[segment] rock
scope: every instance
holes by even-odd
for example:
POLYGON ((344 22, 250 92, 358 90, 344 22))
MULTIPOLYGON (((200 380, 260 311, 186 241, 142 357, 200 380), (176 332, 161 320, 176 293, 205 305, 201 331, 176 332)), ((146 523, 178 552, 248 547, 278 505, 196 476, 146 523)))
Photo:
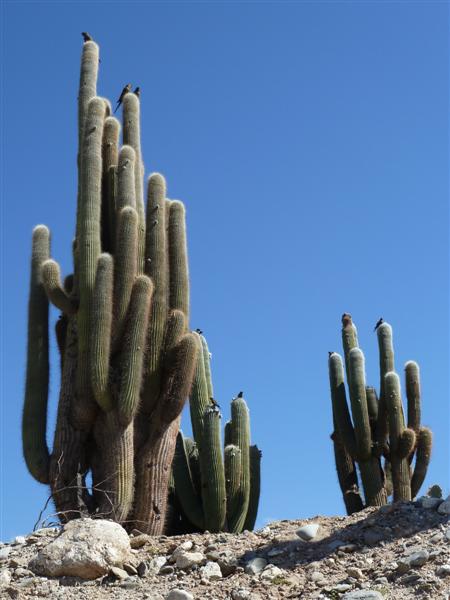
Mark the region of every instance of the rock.
POLYGON ((333 586, 332 591, 338 592, 339 593, 343 593, 348 591, 351 590, 352 586, 353 585, 349 584, 341 583, 342 584, 337 584, 333 586))
POLYGON ((165 565, 160 569, 159 574, 162 575, 171 575, 173 574, 175 570, 173 566, 169 565, 165 565))
POLYGON ((267 561, 261 557, 257 557, 250 560, 246 565, 244 570, 246 574, 255 575, 263 571, 263 570, 267 565, 267 561))
POLYGON ((64 576, 76 576, 86 579, 94 579, 108 573, 112 567, 119 567, 130 560, 130 544, 128 536, 124 529, 118 524, 110 521, 87 519, 75 519, 66 524, 60 536, 53 540, 39 552, 35 558, 30 561, 29 568, 36 574, 53 577, 64 576))
POLYGON ((450 575, 450 564, 446 564, 439 566, 436 570, 436 575, 440 576, 441 577, 446 577, 450 575))
POLYGON ((11 574, 9 570, 7 569, 1 569, 0 572, 0 586, 4 586, 7 585, 11 582, 11 574))
POLYGON ((252 593, 248 590, 243 588, 236 588, 238 589, 233 589, 231 592, 231 596, 232 600, 249 600, 252 593))
POLYGON ((162 556, 156 556, 150 560, 147 564, 148 568, 148 574, 151 575, 155 575, 159 573, 163 567, 167 564, 167 560, 166 557, 162 556))
POLYGON ((194 600, 194 596, 188 592, 182 589, 176 589, 178 588, 171 590, 167 596, 166 595, 166 600, 194 600))
POLYGON ((438 510, 437 508, 438 513, 445 515, 449 515, 450 513, 450 500, 446 500, 439 505, 438 510))
POLYGON ((34 576, 34 573, 28 569, 21 567, 19 567, 15 569, 14 574, 15 577, 30 577, 34 576))
POLYGON ((450 528, 447 528, 444 535, 446 539, 446 540, 450 542, 450 528))
POLYGON ((429 558, 429 554, 427 550, 423 549, 418 551, 414 551, 403 556, 398 560, 397 572, 401 574, 408 572, 410 568, 423 566, 427 562, 429 558))
POLYGON ((238 559, 234 556, 233 552, 229 550, 226 550, 219 553, 219 557, 217 561, 219 567, 223 576, 223 577, 227 577, 235 572, 238 566, 238 559))
POLYGON ((189 552, 193 547, 193 542, 191 541, 187 541, 183 543, 176 547, 172 554, 172 562, 176 561, 177 557, 180 553, 189 552))
POLYGON ((219 566, 216 562, 209 561, 204 566, 200 568, 200 576, 208 580, 213 581, 218 580, 222 578, 222 572, 219 566))
POLYGON ((437 498, 424 496, 420 498, 419 497, 418 502, 421 507, 425 509, 436 509, 443 502, 442 498, 437 498))
POLYGON ((262 572, 260 576, 261 579, 267 581, 271 581, 278 577, 283 577, 285 573, 282 569, 273 565, 270 564, 266 566, 266 567, 262 572))
POLYGON ((141 561, 137 567, 137 572, 138 576, 142 578, 146 576, 148 572, 148 563, 144 561, 141 561))
POLYGON ((130 545, 132 549, 135 549, 140 548, 151 541, 151 537, 149 535, 145 534, 141 534, 134 537, 130 537, 130 545))
POLYGON ((356 590, 345 593, 341 600, 384 600, 383 596, 380 592, 373 590, 356 590))
POLYGON ((354 567, 349 567, 347 570, 347 575, 350 577, 352 577, 358 580, 362 580, 364 578, 363 573, 361 570, 361 569, 354 567))
POLYGON ((0 560, 4 560, 8 558, 9 554, 10 554, 11 548, 10 546, 6 546, 2 548, 0 548, 0 560))
POLYGON ((124 580, 128 578, 129 576, 127 572, 123 569, 116 567, 111 567, 110 571, 117 579, 124 580))
POLYGON ((200 552, 189 552, 182 550, 177 554, 176 561, 176 567, 180 569, 189 569, 196 565, 200 565, 205 563, 206 559, 204 555, 200 552))
POLYGON ((305 541, 310 541, 315 538, 319 530, 320 525, 316 523, 312 523, 303 526, 296 530, 296 535, 305 541))
POLYGON ((26 543, 26 538, 23 536, 16 536, 13 542, 14 545, 22 545, 26 543))
POLYGON ((325 578, 324 574, 320 571, 313 571, 308 577, 310 581, 316 583, 324 580, 325 578))

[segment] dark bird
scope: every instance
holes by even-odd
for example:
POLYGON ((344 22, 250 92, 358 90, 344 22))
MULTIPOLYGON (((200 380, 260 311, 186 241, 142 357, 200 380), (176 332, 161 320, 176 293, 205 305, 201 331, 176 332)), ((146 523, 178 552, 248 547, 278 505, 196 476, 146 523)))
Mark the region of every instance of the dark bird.
POLYGON ((375 326, 374 330, 375 332, 384 321, 383 318, 380 318, 377 322, 375 326))
POLYGON ((213 397, 210 397, 211 404, 215 407, 220 409, 220 406, 213 397))
POLYGON ((133 92, 139 99, 140 97, 140 88, 139 86, 135 88, 133 92))
POLYGON ((243 397, 243 393, 241 390, 238 394, 237 398, 241 398, 243 397))
POLYGON ((330 358, 333 353, 332 351, 328 351, 328 355, 330 358))
POLYGON ((130 92, 132 86, 129 82, 123 89, 117 102, 117 105, 114 111, 114 113, 116 112, 120 105, 121 105, 126 94, 130 92))
POLYGON ((90 34, 86 32, 82 32, 81 34, 83 37, 83 41, 85 42, 89 41, 93 41, 93 39, 90 35, 90 34))
POLYGON ((198 328, 195 330, 199 335, 202 335, 203 333, 203 331, 198 328))

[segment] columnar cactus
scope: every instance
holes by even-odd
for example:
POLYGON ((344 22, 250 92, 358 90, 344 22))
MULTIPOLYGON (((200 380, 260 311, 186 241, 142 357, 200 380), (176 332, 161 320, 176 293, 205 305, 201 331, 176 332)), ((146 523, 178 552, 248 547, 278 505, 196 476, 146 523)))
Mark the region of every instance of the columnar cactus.
POLYGON ((348 514, 361 510, 364 505, 359 489, 356 462, 359 467, 366 505, 378 506, 387 503, 388 496, 393 495, 393 501, 410 500, 415 497, 425 477, 431 453, 432 435, 429 429, 420 425, 420 381, 418 364, 412 361, 407 362, 405 366, 406 391, 408 406, 406 425, 402 404, 399 378, 394 369, 394 356, 391 325, 383 321, 377 328, 380 363, 380 396, 378 400, 375 389, 366 385, 363 353, 358 346, 357 332, 350 315, 344 313, 342 333, 347 381, 350 399, 351 415, 347 401, 344 377, 344 368, 341 356, 334 352, 329 354, 329 373, 333 415, 334 431, 332 435, 338 477, 348 514))
POLYGON ((198 352, 196 369, 190 399, 190 411, 193 435, 194 439, 184 437, 182 433, 178 434, 173 470, 176 497, 183 517, 197 530, 240 532, 245 529, 253 530, 256 520, 260 490, 260 465, 261 453, 256 446, 250 446, 250 434, 249 413, 246 403, 241 394, 231 401, 231 421, 225 426, 225 440, 224 455, 222 456, 220 436, 220 411, 214 400, 210 364, 210 355, 205 338, 200 334, 195 333, 198 352))
POLYGON ((110 103, 96 94, 99 48, 92 40, 83 44, 78 110, 79 120, 78 184, 76 231, 73 247, 74 273, 61 283, 59 266, 50 256, 50 234, 45 226, 34 229, 29 307, 27 376, 23 417, 23 451, 30 473, 40 482, 50 484, 54 501, 62 522, 85 513, 102 515, 152 534, 162 533, 164 525, 170 473, 182 408, 190 392, 199 351, 197 336, 189 331, 189 287, 184 208, 182 202, 167 200, 164 177, 156 173, 148 179, 146 211, 143 196, 143 168, 140 143, 139 98, 130 92, 123 100, 123 146, 119 148, 120 122, 111 115, 110 103), (51 454, 46 445, 46 424, 49 364, 48 351, 48 300, 62 312, 55 329, 61 357, 61 386, 55 435, 51 454), (89 471, 92 475, 92 493, 86 488, 85 479, 89 471))

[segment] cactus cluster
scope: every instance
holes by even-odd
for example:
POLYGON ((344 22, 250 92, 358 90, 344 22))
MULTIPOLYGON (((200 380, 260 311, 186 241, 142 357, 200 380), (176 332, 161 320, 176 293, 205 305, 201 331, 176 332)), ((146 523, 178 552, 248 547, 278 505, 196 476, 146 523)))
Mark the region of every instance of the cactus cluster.
POLYGON ((162 533, 164 527, 170 473, 182 409, 190 391, 196 366, 198 339, 189 329, 189 286, 184 207, 182 202, 167 199, 165 180, 160 174, 152 174, 148 179, 146 208, 143 195, 144 168, 140 149, 140 102, 137 95, 129 92, 123 97, 123 125, 111 114, 111 103, 97 95, 99 48, 93 40, 83 43, 78 106, 79 126, 78 183, 76 229, 73 247, 73 274, 61 281, 59 264, 50 258, 50 233, 46 226, 37 226, 33 233, 29 305, 27 373, 22 426, 24 456, 29 470, 36 480, 49 485, 56 508, 62 522, 84 513, 104 516, 152 534, 162 533), (52 451, 47 448, 46 429, 49 372, 49 301, 61 311, 56 327, 61 366, 61 382, 57 419, 52 451), (92 490, 86 487, 86 475, 92 474, 92 490), (122 147, 119 141, 122 127, 122 147))
POLYGON ((194 378, 190 399, 190 410, 193 438, 184 437, 181 431, 178 435, 173 467, 174 496, 180 513, 181 527, 188 530, 219 532, 226 531, 236 533, 254 528, 258 508, 260 489, 260 467, 261 453, 257 446, 250 445, 250 427, 248 407, 241 393, 231 401, 231 419, 225 426, 223 456, 221 441, 221 415, 218 405, 214 402, 210 363, 210 355, 206 340, 202 334, 195 333, 198 351, 194 378))
POLYGON ((402 402, 399 377, 395 371, 392 329, 388 323, 382 321, 376 328, 379 348, 380 388, 378 397, 375 388, 366 385, 364 356, 358 345, 357 331, 350 315, 344 314, 342 318, 342 335, 345 369, 350 401, 350 410, 347 402, 343 362, 341 356, 334 352, 329 354, 329 373, 334 429, 332 436, 337 473, 348 515, 361 510, 365 506, 379 506, 387 503, 389 496, 393 495, 393 501, 408 501, 416 496, 424 480, 431 455, 432 435, 428 428, 421 426, 420 369, 415 361, 408 361, 405 366, 405 382, 407 402, 407 415, 406 422, 402 402), (358 466, 364 494, 364 500, 360 491, 356 466, 358 466))

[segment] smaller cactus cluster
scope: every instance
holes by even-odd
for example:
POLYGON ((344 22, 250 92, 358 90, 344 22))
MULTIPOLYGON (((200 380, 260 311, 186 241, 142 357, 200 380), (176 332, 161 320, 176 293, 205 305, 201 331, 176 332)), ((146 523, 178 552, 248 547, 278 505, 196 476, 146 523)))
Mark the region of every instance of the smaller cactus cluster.
POLYGON ((376 327, 379 350, 380 378, 379 396, 374 388, 366 385, 364 356, 358 345, 357 331, 349 313, 342 316, 342 335, 346 376, 350 401, 350 411, 347 401, 343 360, 337 352, 329 353, 329 373, 334 429, 332 436, 337 473, 347 513, 351 514, 369 506, 379 506, 387 503, 389 496, 393 495, 393 501, 410 501, 416 496, 425 478, 431 454, 432 432, 421 424, 420 368, 414 360, 405 363, 405 382, 407 402, 407 416, 406 421, 403 409, 399 377, 395 371, 392 329, 388 323, 380 321, 376 327), (362 484, 364 500, 359 488, 357 466, 362 484))
POLYGON ((197 362, 190 399, 190 410, 193 438, 185 437, 181 431, 178 435, 173 465, 173 482, 175 503, 178 509, 182 530, 215 532, 226 531, 236 533, 254 528, 258 507, 260 491, 260 469, 261 453, 257 446, 250 446, 250 433, 249 410, 241 392, 231 402, 231 419, 225 426, 223 455, 221 440, 221 413, 214 399, 210 365, 210 355, 206 340, 201 334, 196 333, 198 347, 197 362))

